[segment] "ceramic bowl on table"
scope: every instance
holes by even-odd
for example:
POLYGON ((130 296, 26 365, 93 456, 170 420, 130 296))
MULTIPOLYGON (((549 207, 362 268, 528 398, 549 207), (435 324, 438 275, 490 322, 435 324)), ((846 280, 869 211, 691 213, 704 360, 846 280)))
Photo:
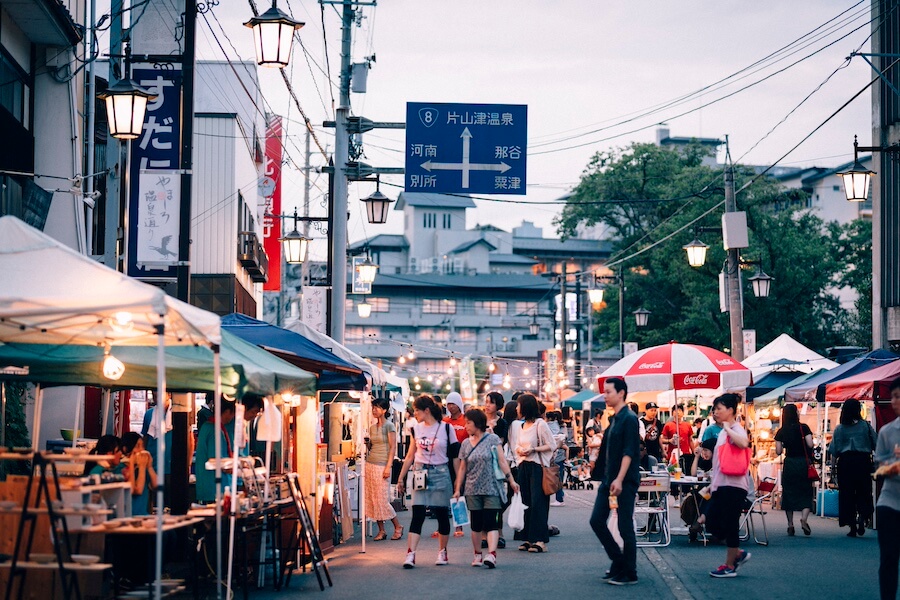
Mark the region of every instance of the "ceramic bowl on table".
POLYGON ((41 564, 48 564, 56 560, 56 555, 52 553, 30 553, 29 556, 29 560, 36 563, 41 564))
POLYGON ((123 521, 116 519, 113 519, 102 522, 102 526, 106 529, 111 530, 120 527, 125 524, 123 521))
POLYGON ((77 437, 81 436, 81 430, 69 429, 60 429, 60 435, 64 441, 73 441, 77 437))
POLYGON ((72 554, 71 557, 72 561, 78 564, 87 565, 98 563, 100 561, 100 557, 96 555, 82 554, 72 554))
POLYGON ((103 509, 105 505, 98 503, 89 503, 84 505, 84 509, 90 511, 98 511, 103 509))

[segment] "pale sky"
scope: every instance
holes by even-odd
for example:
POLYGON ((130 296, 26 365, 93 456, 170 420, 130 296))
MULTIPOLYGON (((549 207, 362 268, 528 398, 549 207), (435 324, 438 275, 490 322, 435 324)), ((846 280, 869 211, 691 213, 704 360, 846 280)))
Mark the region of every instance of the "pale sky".
MULTIPOLYGON (((528 195, 505 197, 530 202, 549 202, 563 195, 575 185, 593 152, 655 140, 656 124, 666 122, 673 136, 730 137, 733 160, 753 164, 772 164, 872 80, 873 72, 860 56, 838 71, 853 50, 869 51, 869 0, 720 1, 604 0, 380 0, 376 8, 364 7, 362 25, 354 30, 353 63, 375 53, 377 60, 369 74, 367 94, 352 94, 353 113, 377 121, 404 121, 407 101, 528 104, 528 195), (744 69, 742 74, 680 104, 640 116, 744 69), (698 107, 734 92, 733 96, 704 108, 698 107), (812 53, 809 58, 777 75, 780 70, 812 53), (743 91, 739 88, 772 77, 743 91), (787 116, 809 94, 809 100, 787 116), (785 47, 775 58, 763 59, 785 47)), ((332 89, 321 69, 326 63, 319 3, 281 0, 278 7, 307 24, 300 32, 310 63, 296 45, 292 66, 288 70, 303 107, 315 125, 330 118, 340 63, 340 6, 326 5, 324 13, 332 89)), ((867 91, 779 164, 787 166, 834 166, 851 159, 854 133, 867 145, 871 137, 870 96, 867 91)), ((508 231, 525 219, 544 227, 545 235, 556 235, 550 223, 559 207, 543 205, 511 205, 479 200, 466 225, 489 222, 508 231)), ((212 10, 231 40, 225 40, 215 20, 210 20, 230 58, 252 58, 251 33, 239 24, 250 17, 249 5, 239 0, 224 0, 212 10)), ((393 210, 386 225, 368 225, 359 199, 375 190, 372 184, 350 184, 350 241, 385 233, 402 233, 402 213, 393 210)), ((403 131, 381 130, 364 135, 365 162, 375 166, 403 166, 403 131)), ((298 121, 278 74, 260 69, 261 88, 273 110, 298 121)), ((289 213, 302 197, 302 173, 287 169, 282 211, 289 213)), ((198 59, 224 59, 202 18, 198 23, 198 59)), ((303 125, 289 121, 287 148, 294 160, 302 160, 303 125)), ((319 140, 333 148, 333 131, 317 129, 319 140)), ((400 188, 382 185, 382 191, 395 199, 400 188)), ((385 182, 403 184, 399 176, 383 178, 385 182)), ((325 176, 318 176, 317 185, 325 189, 325 176)))

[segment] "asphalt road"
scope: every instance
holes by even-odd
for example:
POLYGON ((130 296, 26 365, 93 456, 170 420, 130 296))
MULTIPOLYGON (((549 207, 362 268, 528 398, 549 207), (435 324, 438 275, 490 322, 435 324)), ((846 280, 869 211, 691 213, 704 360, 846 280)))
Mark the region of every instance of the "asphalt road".
MULTIPOLYGON (((367 541, 365 554, 358 535, 327 556, 334 587, 320 593, 314 574, 295 574, 289 589, 276 593, 269 590, 251 590, 251 598, 291 598, 297 596, 349 599, 451 599, 504 598, 556 600, 604 597, 630 598, 714 598, 857 599, 878 598, 877 572, 878 550, 875 532, 869 531, 861 538, 847 538, 835 519, 809 518, 813 536, 804 537, 797 522, 796 537, 787 537, 784 513, 770 510, 766 516, 770 545, 745 544, 753 556, 734 579, 712 579, 707 573, 724 561, 725 547, 689 543, 687 536, 675 535, 670 547, 638 549, 638 585, 622 587, 611 586, 599 579, 610 564, 588 524, 595 491, 566 491, 566 506, 551 508, 550 523, 559 527, 562 535, 551 538, 548 554, 520 553, 510 537, 510 547, 499 552, 497 569, 471 568, 472 552, 469 536, 449 540, 449 566, 436 566, 437 540, 427 537, 436 527, 435 520, 426 520, 414 570, 403 569, 406 541, 367 541)), ((405 527, 409 522, 410 512, 398 514, 405 527)))

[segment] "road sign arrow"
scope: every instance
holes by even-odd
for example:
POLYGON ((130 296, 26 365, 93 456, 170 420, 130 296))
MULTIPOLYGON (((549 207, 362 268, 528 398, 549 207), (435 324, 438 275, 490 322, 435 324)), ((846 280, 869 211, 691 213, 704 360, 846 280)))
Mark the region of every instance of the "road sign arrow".
POLYGON ((462 161, 458 163, 448 163, 427 161, 421 164, 422 168, 429 172, 433 170, 457 170, 462 172, 462 188, 469 188, 469 175, 470 171, 497 171, 501 173, 505 173, 513 167, 503 162, 494 164, 482 163, 470 163, 470 140, 473 137, 467 126, 460 136, 463 140, 462 151, 462 161))

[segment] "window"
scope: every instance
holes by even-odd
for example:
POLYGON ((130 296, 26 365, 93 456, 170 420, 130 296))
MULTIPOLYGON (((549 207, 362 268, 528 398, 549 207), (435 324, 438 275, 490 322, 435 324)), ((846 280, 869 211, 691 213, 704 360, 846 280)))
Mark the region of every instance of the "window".
POLYGON ((433 229, 436 228, 437 219, 435 213, 423 213, 423 227, 427 229, 429 228, 433 229))
POLYGON ((503 316, 507 314, 507 302, 503 301, 475 301, 475 314, 478 315, 503 316))
POLYGON ((456 342, 475 343, 477 340, 477 334, 475 329, 456 329, 454 333, 455 337, 454 341, 456 342))
POLYGON ((372 312, 386 313, 390 311, 390 298, 374 297, 370 297, 366 300, 372 307, 372 312))
POLYGON ((380 328, 376 327, 350 326, 345 327, 345 342, 355 344, 378 344, 381 333, 380 328))
POLYGON ((423 314, 456 314, 456 300, 440 299, 427 299, 423 299, 423 314))
POLYGON ((432 342, 439 341, 449 341, 450 337, 449 329, 443 328, 423 328, 418 331, 419 340, 424 341, 432 342))
POLYGON ((527 315, 534 314, 538 307, 536 302, 529 302, 517 301, 514 306, 514 310, 516 315, 527 315))
POLYGON ((446 213, 442 215, 442 225, 443 229, 451 229, 451 215, 447 213, 446 213))
POLYGON ((0 105, 27 129, 29 125, 28 105, 29 101, 29 89, 25 73, 20 70, 17 65, 3 54, 0 54, 0 105))
POLYGON ((355 304, 352 298, 346 298, 345 301, 345 312, 347 313, 351 313, 355 311, 355 304))

